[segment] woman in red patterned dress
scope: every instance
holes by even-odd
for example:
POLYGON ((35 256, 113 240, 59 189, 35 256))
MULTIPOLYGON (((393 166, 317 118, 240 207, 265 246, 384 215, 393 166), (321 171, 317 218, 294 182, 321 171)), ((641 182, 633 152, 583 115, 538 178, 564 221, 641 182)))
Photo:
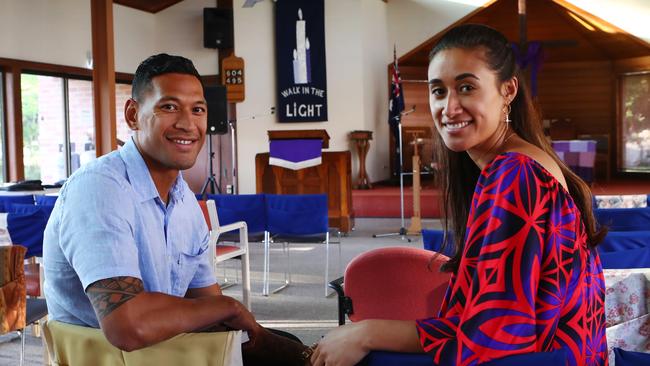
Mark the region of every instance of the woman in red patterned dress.
POLYGON ((431 53, 428 71, 430 107, 440 142, 436 156, 441 166, 441 188, 445 198, 445 228, 453 233, 455 254, 441 270, 453 273, 439 316, 415 321, 367 320, 337 328, 321 341, 311 358, 313 365, 354 365, 370 350, 430 353, 437 365, 479 365, 490 360, 523 353, 542 352, 564 349, 570 366, 607 365, 607 346, 605 337, 604 282, 600 261, 595 247, 605 233, 596 228, 591 206, 590 188, 556 157, 542 133, 540 119, 533 106, 510 45, 505 37, 494 29, 480 25, 462 25, 447 32, 431 53))

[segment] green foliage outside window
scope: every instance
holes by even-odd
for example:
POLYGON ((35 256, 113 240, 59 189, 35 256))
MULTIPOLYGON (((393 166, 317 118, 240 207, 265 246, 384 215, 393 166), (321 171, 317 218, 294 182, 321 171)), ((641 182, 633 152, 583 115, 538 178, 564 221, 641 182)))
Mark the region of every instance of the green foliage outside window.
POLYGON ((38 121, 39 117, 38 109, 39 97, 39 81, 37 75, 25 74, 21 74, 21 90, 23 122, 23 159, 26 179, 41 179, 41 174, 39 162, 39 145, 38 141, 39 133, 39 125, 38 121))

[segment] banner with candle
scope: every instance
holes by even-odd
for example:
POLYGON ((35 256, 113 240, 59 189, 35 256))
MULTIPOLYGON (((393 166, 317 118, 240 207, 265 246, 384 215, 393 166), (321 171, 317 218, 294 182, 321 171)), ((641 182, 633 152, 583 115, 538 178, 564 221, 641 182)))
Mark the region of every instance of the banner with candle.
POLYGON ((324 0, 282 0, 276 2, 276 65, 277 69, 278 117, 280 122, 310 122, 327 120, 326 60, 325 51, 324 0))

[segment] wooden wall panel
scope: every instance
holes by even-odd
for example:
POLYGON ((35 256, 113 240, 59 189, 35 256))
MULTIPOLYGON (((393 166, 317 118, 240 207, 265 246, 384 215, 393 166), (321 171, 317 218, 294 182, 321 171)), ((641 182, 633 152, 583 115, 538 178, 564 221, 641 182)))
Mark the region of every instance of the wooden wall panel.
POLYGON ((578 134, 611 134, 615 121, 614 98, 616 93, 612 62, 606 61, 604 62, 579 62, 560 64, 544 64, 540 73, 538 81, 538 101, 542 109, 543 119, 571 120, 578 134))

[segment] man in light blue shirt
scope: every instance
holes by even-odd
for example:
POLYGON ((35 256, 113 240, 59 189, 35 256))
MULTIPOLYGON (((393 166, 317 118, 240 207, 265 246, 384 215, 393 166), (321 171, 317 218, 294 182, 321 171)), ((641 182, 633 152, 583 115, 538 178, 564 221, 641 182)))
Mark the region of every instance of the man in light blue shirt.
POLYGON ((135 135, 122 148, 98 159, 75 172, 63 187, 45 232, 44 242, 45 294, 51 319, 101 329, 113 345, 127 351, 143 348, 180 334, 216 326, 247 330, 252 339, 268 332, 256 323, 252 314, 239 302, 222 294, 213 274, 208 255, 208 229, 195 198, 179 172, 193 165, 204 141, 207 124, 207 107, 199 75, 190 61, 181 57, 161 54, 149 58, 140 65, 134 77, 132 95, 125 107, 125 119, 135 135))

